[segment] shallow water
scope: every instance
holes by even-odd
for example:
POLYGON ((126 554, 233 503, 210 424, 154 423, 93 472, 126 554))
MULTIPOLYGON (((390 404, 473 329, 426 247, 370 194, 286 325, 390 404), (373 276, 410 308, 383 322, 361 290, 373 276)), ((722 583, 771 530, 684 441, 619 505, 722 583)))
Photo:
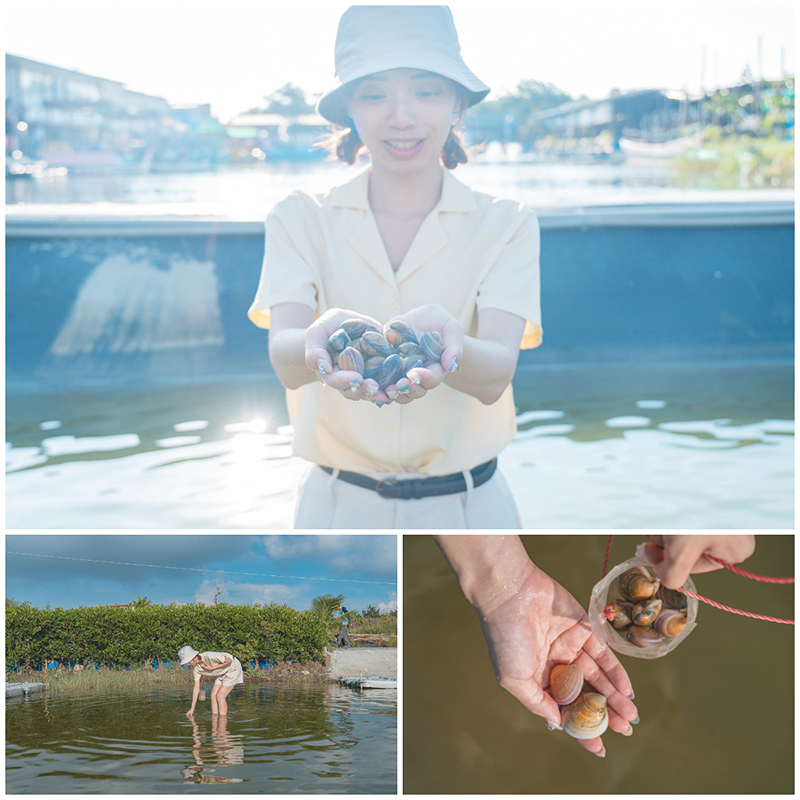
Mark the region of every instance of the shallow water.
MULTIPOLYGON (((477 616, 465 599, 440 551, 428 535, 404 536, 403 788, 405 793, 506 794, 765 794, 794 792, 794 626, 744 618, 700 604, 695 631, 670 655, 651 661, 619 656, 633 684, 640 721, 629 738, 608 731, 602 738, 608 755, 602 759, 584 751, 563 732, 547 730, 543 719, 530 713, 496 682, 477 616)), ((601 579, 606 535, 529 535, 522 538, 533 562, 564 587, 586 608, 593 586, 601 579)), ((743 610, 785 618, 794 617, 794 587, 758 583, 722 570, 693 576, 699 594, 743 610)), ((742 566, 761 575, 786 576, 794 573, 794 535, 757 536, 756 553, 742 566)), ((614 566, 630 557, 645 535, 615 537, 610 562, 614 566)))
MULTIPOLYGON (((593 368, 529 371, 515 383, 519 432, 500 457, 500 466, 513 491, 525 527, 538 529, 647 528, 792 528, 794 515, 793 401, 791 365, 754 364, 747 367, 593 368)), ((139 390, 111 386, 101 391, 10 394, 7 400, 7 524, 9 528, 290 528, 296 488, 306 464, 293 455, 282 390, 273 382, 255 380, 139 390)))
POLYGON ((67 793, 135 794, 196 792, 299 794, 396 794, 397 736, 397 691, 380 689, 359 692, 339 686, 269 687, 239 686, 229 698, 228 720, 211 716, 208 702, 200 701, 193 721, 184 716, 190 702, 191 688, 187 678, 187 690, 155 688, 151 691, 106 692, 83 695, 60 693, 56 685, 44 693, 8 700, 6 707, 6 792, 48 795, 67 793))

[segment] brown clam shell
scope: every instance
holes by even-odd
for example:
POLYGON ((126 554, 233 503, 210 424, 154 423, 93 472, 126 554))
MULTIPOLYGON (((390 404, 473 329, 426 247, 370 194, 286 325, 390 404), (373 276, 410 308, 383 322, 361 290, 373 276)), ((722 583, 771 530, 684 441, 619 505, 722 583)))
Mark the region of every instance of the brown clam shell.
POLYGON ((687 609, 687 595, 677 590, 670 589, 662 585, 659 589, 657 595, 662 601, 664 606, 672 609, 683 610, 687 609))
POLYGON ((347 347, 351 345, 351 340, 348 334, 341 327, 328 338, 327 349, 332 356, 337 356, 347 347))
POLYGON ((637 603, 654 597, 661 583, 652 577, 648 571, 642 567, 636 567, 623 573, 618 579, 619 591, 626 600, 637 603))
POLYGON ((631 616, 633 624, 640 626, 645 626, 652 625, 659 615, 662 609, 662 601, 657 598, 653 598, 640 602, 633 607, 631 616))
POLYGON ((339 355, 337 361, 339 368, 343 370, 356 372, 363 376, 365 369, 365 365, 363 357, 359 350, 352 346, 347 346, 339 355))
POLYGON ((412 328, 407 323, 397 320, 389 324, 384 334, 386 339, 392 346, 397 347, 405 343, 410 343, 417 344, 418 340, 412 328))
POLYGON ((427 358, 434 361, 440 361, 444 348, 443 341, 441 335, 436 331, 426 331, 419 337, 419 343, 427 358))
POLYGON ((397 354, 392 354, 385 359, 381 365, 368 376, 375 380, 378 384, 380 389, 383 389, 400 379, 403 374, 403 360, 401 356, 397 354))
POLYGON ((557 664, 552 669, 550 675, 550 690, 554 700, 559 705, 567 705, 575 700, 580 693, 583 686, 583 674, 581 668, 575 664, 557 664))
POLYGON ((610 604, 615 613, 614 619, 609 623, 617 630, 624 630, 632 623, 631 612, 632 614, 633 604, 622 600, 618 600, 610 604))
POLYGON ((380 333, 379 329, 370 323, 362 319, 355 318, 349 319, 341 323, 340 328, 347 333, 351 340, 359 339, 365 331, 369 330, 380 333))
POLYGON ((602 735, 608 726, 607 700, 605 696, 592 692, 587 692, 579 695, 577 699, 562 709, 562 726, 565 732, 574 738, 581 739, 590 739, 602 735))
POLYGON ((664 609, 658 616, 653 624, 654 629, 665 638, 670 639, 674 638, 686 625, 687 618, 684 612, 674 609, 664 609))
POLYGON ((392 346, 381 333, 368 330, 361 335, 359 342, 359 347, 362 353, 366 357, 377 355, 387 357, 393 354, 394 350, 392 346))
POLYGON ((662 643, 664 638, 656 629, 650 626, 643 626, 633 625, 628 629, 626 639, 636 645, 643 648, 652 647, 662 643))

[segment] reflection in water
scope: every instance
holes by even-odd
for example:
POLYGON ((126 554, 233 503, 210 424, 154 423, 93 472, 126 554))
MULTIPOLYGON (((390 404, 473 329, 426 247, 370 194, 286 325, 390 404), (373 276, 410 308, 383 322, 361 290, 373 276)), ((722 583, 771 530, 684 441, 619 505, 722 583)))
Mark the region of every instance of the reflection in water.
MULTIPOLYGON (((525 527, 542 529, 633 528, 790 528, 793 524, 793 414, 791 365, 720 368, 616 372, 589 368, 523 373, 515 384, 518 433, 500 457, 500 466, 515 495, 525 527)), ((7 524, 13 528, 290 528, 296 489, 305 463, 293 456, 283 394, 277 383, 264 380, 134 391, 113 389, 92 393, 9 396, 7 402, 7 524)))
POLYGON ((175 791, 180 784, 224 785, 227 792, 312 793, 319 794, 396 793, 396 733, 397 691, 378 690, 360 695, 344 687, 329 685, 274 687, 246 685, 234 690, 227 719, 210 715, 205 704, 191 721, 185 717, 186 693, 179 690, 156 689, 151 692, 105 693, 81 696, 62 694, 54 686, 38 697, 34 695, 7 702, 7 792, 44 794, 97 792, 142 794, 175 791))

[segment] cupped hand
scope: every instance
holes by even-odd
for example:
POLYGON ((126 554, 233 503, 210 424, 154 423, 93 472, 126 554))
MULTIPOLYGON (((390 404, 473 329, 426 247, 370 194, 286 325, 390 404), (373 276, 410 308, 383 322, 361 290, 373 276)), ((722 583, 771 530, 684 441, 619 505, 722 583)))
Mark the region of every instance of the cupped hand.
MULTIPOLYGON (((561 711, 549 692, 549 672, 557 664, 578 664, 582 669, 586 686, 606 697, 608 702, 609 729, 628 735, 632 732, 630 721, 637 718, 637 710, 631 699, 634 694, 627 673, 611 650, 593 635, 588 617, 581 606, 565 589, 532 564, 531 572, 515 593, 485 615, 479 611, 481 622, 498 681, 531 712, 544 718, 551 728, 561 727, 561 711)), ((599 756, 605 755, 602 738, 574 740, 583 747, 599 756)))
POLYGON ((697 535, 686 534, 682 535, 651 535, 649 543, 643 545, 643 554, 653 565, 656 576, 667 588, 676 589, 682 587, 689 575, 721 569, 721 565, 706 556, 710 555, 732 564, 738 563, 750 557, 755 549, 755 539, 753 535, 697 535))
POLYGON ((390 398, 383 392, 379 390, 377 382, 370 379, 365 380, 358 372, 340 369, 335 365, 327 348, 328 339, 340 326, 347 319, 363 319, 381 331, 383 325, 369 316, 348 310, 335 308, 329 310, 315 320, 306 332, 305 351, 305 362, 308 367, 316 372, 322 382, 338 391, 348 400, 374 400, 380 402, 388 402, 390 398))
POLYGON ((401 379, 394 385, 386 387, 386 395, 400 404, 405 404, 424 397, 429 391, 439 386, 448 373, 456 370, 463 357, 465 331, 461 323, 441 306, 437 304, 427 304, 395 317, 388 321, 384 327, 384 331, 394 322, 399 320, 409 325, 419 338, 425 331, 437 331, 442 337, 444 348, 439 362, 411 370, 407 377, 401 379))
POLYGON ((193 710, 190 710, 186 712, 186 716, 190 718, 193 716, 193 710))

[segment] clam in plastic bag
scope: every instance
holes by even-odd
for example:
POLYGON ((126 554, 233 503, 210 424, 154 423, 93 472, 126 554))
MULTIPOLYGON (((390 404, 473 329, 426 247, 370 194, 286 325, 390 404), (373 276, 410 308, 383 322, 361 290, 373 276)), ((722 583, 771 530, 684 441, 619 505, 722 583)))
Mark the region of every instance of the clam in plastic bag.
MULTIPOLYGON (((676 648, 692 631, 696 626, 697 611, 699 604, 696 599, 687 595, 686 622, 682 629, 673 638, 666 638, 651 646, 643 647, 626 640, 626 630, 616 630, 607 619, 604 610, 607 605, 622 600, 628 604, 619 589, 619 577, 635 568, 642 567, 654 578, 653 567, 645 557, 635 557, 616 566, 594 587, 590 600, 588 614, 593 632, 601 641, 607 642, 611 649, 621 654, 644 659, 652 659, 662 657, 676 648)), ((683 588, 696 593, 696 588, 691 578, 687 578, 683 588)))

